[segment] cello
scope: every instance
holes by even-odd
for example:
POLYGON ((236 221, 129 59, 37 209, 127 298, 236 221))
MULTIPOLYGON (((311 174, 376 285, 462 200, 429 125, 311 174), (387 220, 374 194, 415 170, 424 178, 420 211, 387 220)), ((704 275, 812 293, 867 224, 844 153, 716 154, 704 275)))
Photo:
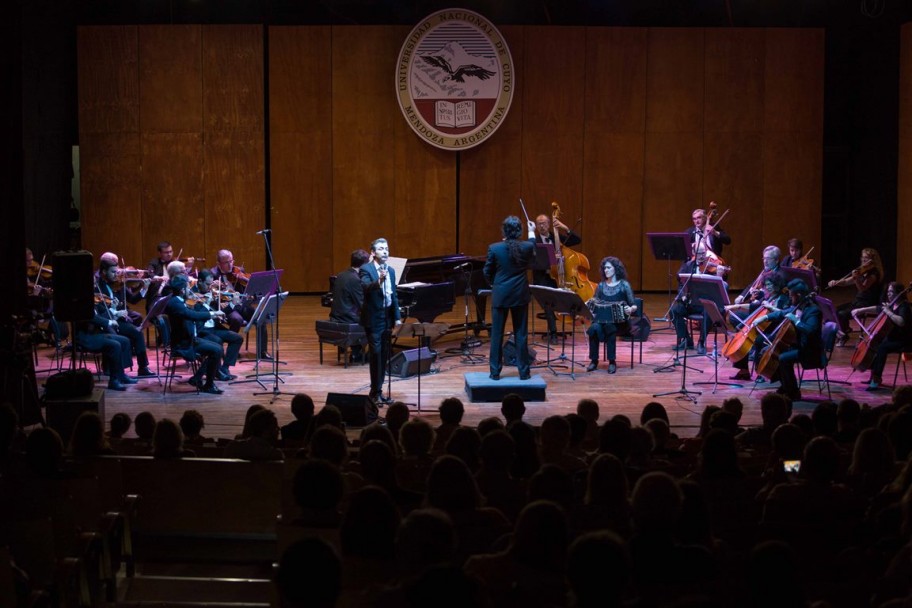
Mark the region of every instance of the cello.
POLYGON ((570 248, 562 246, 559 233, 554 221, 560 218, 561 211, 557 202, 552 202, 552 224, 555 255, 557 263, 551 267, 551 273, 560 288, 568 288, 579 296, 584 302, 589 300, 594 296, 597 285, 588 279, 588 273, 591 267, 588 259, 585 255, 570 248))
POLYGON ((904 297, 912 286, 912 283, 893 298, 877 315, 874 319, 864 330, 863 334, 856 347, 851 359, 852 369, 859 371, 866 371, 870 368, 879 346, 888 336, 894 326, 892 319, 887 313, 904 297))
MULTIPOLYGON (((765 350, 756 366, 755 372, 772 382, 778 371, 780 355, 789 350, 798 342, 798 332, 795 323, 787 315, 776 330, 769 347, 765 350)), ((793 313, 805 307, 808 303, 813 301, 816 294, 812 293, 806 295, 787 312, 793 313)))
POLYGON ((757 339, 758 334, 766 329, 770 322, 766 320, 756 325, 756 320, 774 308, 766 306, 761 306, 742 321, 742 325, 734 335, 726 342, 721 351, 722 355, 731 361, 739 361, 749 354, 757 339))

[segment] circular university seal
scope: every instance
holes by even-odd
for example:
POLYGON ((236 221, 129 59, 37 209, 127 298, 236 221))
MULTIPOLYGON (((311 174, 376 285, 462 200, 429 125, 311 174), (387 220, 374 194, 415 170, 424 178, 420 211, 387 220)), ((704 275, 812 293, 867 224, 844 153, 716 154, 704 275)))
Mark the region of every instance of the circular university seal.
POLYGON ((441 149, 458 150, 471 148, 481 143, 493 134, 504 120, 510 107, 515 86, 513 60, 503 36, 491 22, 473 11, 453 8, 433 13, 416 25, 402 45, 396 66, 396 89, 399 105, 408 124, 423 140, 441 149))

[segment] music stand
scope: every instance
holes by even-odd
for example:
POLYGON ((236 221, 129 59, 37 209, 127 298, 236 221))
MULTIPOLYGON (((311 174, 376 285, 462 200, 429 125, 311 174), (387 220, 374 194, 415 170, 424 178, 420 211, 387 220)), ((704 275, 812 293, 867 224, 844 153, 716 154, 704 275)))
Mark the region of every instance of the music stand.
POLYGON ((712 323, 713 331, 713 353, 712 358, 714 362, 714 378, 712 382, 695 382, 694 385, 713 385, 712 395, 716 393, 716 390, 719 385, 728 386, 735 388, 743 388, 740 384, 728 382, 719 382, 718 377, 719 366, 718 331, 721 328, 727 341, 729 333, 729 329, 724 318, 720 313, 718 305, 713 301, 702 297, 700 301, 704 308, 712 323))
MULTIPOLYGON (((555 252, 554 244, 535 242, 535 247, 534 256, 531 265, 532 271, 541 271, 547 274, 550 272, 550 268, 558 263, 555 252)), ((529 332, 533 339, 533 344, 541 346, 546 346, 535 342, 534 338, 536 335, 535 328, 535 324, 537 316, 533 305, 532 314, 532 324, 529 332)), ((550 336, 546 336, 549 343, 550 341, 550 336)))
POLYGON ((667 271, 667 288, 669 305, 664 316, 654 319, 654 321, 672 323, 669 314, 673 304, 672 294, 672 281, 671 260, 685 261, 691 258, 693 254, 692 243, 692 236, 687 232, 675 232, 671 233, 646 233, 649 242, 655 259, 659 260, 666 259, 667 271))
POLYGON ((779 271, 785 278, 786 284, 794 279, 801 279, 809 287, 812 292, 816 292, 818 290, 818 286, 816 276, 812 270, 800 268, 780 267, 779 271))
MULTIPOLYGON (((576 318, 581 316, 586 320, 592 321, 591 312, 577 293, 568 290, 536 285, 531 285, 530 289, 534 297, 541 307, 547 311, 564 314, 570 316, 572 320, 572 333, 570 367, 570 372, 559 372, 551 365, 550 350, 550 340, 548 346, 549 355, 547 367, 556 375, 568 375, 575 380, 574 365, 584 365, 575 361, 575 348, 576 318)), ((564 345, 562 345, 562 351, 558 359, 566 361, 566 356, 564 352, 564 345)), ((517 344, 517 350, 521 346, 517 344)))
MULTIPOLYGON (((443 335, 450 327, 444 323, 404 323, 393 328, 392 337, 397 339, 401 336, 418 338, 417 378, 417 404, 408 403, 405 405, 416 405, 418 413, 421 413, 421 389, 422 363, 422 347, 425 343, 429 351, 431 342, 443 335)), ((388 363, 387 367, 388 379, 388 391, 387 398, 391 400, 391 367, 388 363)))
MULTIPOLYGON (((163 296, 157 297, 153 302, 148 311, 147 314, 139 328, 140 333, 146 331, 156 318, 162 314, 172 296, 171 294, 163 296)), ((159 340, 156 340, 155 348, 156 354, 156 374, 160 385, 162 382, 160 375, 160 347, 159 340)))
MULTIPOLYGON (((272 323, 279 309, 287 297, 288 291, 280 294, 272 294, 259 300, 256 308, 249 321, 242 329, 243 334, 248 334, 251 329, 256 326, 258 333, 264 323, 272 323)), ((255 362, 254 373, 246 376, 247 380, 238 380, 230 383, 237 384, 251 382, 257 382, 265 391, 266 387, 259 381, 259 376, 273 375, 277 381, 285 382, 278 376, 285 375, 291 375, 289 371, 280 373, 276 370, 279 363, 277 358, 272 359, 273 373, 259 373, 260 355, 260 350, 258 347, 255 362)), ((271 333, 275 342, 275 332, 271 333)))

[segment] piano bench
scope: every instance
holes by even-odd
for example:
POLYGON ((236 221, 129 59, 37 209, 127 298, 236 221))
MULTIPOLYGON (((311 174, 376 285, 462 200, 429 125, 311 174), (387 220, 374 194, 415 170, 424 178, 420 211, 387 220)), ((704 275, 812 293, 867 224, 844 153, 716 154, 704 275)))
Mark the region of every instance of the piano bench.
POLYGON ((329 321, 316 320, 316 332, 318 336, 320 357, 320 364, 323 365, 323 345, 328 344, 336 346, 341 350, 337 355, 337 362, 340 355, 344 355, 344 366, 347 368, 351 358, 351 346, 360 345, 366 349, 367 339, 365 331, 361 325, 329 321))

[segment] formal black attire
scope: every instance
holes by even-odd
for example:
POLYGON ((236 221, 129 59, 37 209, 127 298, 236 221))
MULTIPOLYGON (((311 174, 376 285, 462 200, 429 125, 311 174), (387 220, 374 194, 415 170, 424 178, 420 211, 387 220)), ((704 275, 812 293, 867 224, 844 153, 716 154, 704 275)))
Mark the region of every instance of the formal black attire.
POLYGON ((199 369, 192 379, 191 383, 200 386, 201 377, 205 374, 205 384, 203 390, 212 388, 219 367, 222 359, 222 348, 220 344, 212 341, 200 338, 197 334, 197 322, 202 322, 213 317, 209 311, 189 309, 182 296, 175 295, 167 302, 166 311, 169 318, 171 327, 171 340, 172 350, 177 350, 180 355, 188 359, 194 359, 201 354, 204 359, 199 369))
MULTIPOLYGON (((779 355, 778 376, 781 382, 781 387, 779 391, 794 399, 800 398, 800 392, 794 368, 796 363, 800 363, 803 367, 814 368, 820 368, 824 355, 822 339, 822 312, 813 299, 809 298, 793 312, 798 318, 798 322, 795 326, 797 334, 797 342, 793 347, 779 355)), ((792 312, 792 308, 769 313, 768 317, 774 324, 784 320, 787 313, 792 312)))
MULTIPOLYGON (((231 331, 238 333, 250 320, 256 310, 258 301, 251 298, 243 300, 239 305, 229 304, 223 309, 226 314, 226 321, 231 331)), ((222 272, 217 264, 209 270, 216 282, 220 281, 239 293, 243 293, 245 287, 238 282, 237 277, 232 274, 222 272)), ((260 322, 256 328, 258 354, 261 358, 266 356, 268 349, 268 333, 264 322, 260 322)))
MULTIPOLYGON (((702 315, 700 330, 699 343, 704 346, 708 327, 708 319, 703 307, 697 302, 688 300, 684 301, 678 299, 671 310, 673 322, 675 328, 677 345, 682 345, 686 339, 688 349, 694 347, 687 328, 687 316, 692 315, 702 315)), ((721 257, 723 246, 731 243, 731 237, 718 227, 713 228, 718 234, 706 234, 692 225, 686 231, 689 235, 695 252, 701 243, 709 250, 721 257)), ((684 262, 679 269, 679 274, 691 273, 697 270, 696 254, 693 259, 684 262)))
MULTIPOLYGON (((589 338, 589 360, 596 364, 599 359, 599 342, 606 342, 607 358, 612 363, 616 357, 617 324, 609 319, 598 320, 594 319, 587 331, 589 338)), ((615 285, 611 285, 607 281, 603 281, 598 284, 593 297, 593 302, 589 303, 590 308, 598 307, 598 303, 619 302, 631 306, 635 306, 635 298, 629 282, 625 280, 619 280, 615 285)))
MULTIPOLYGON (((887 336, 878 346, 870 367, 872 381, 879 383, 885 366, 888 354, 895 353, 900 353, 912 351, 912 305, 907 301, 903 300, 892 308, 893 314, 901 316, 905 323, 901 326, 894 324, 887 336)), ((888 303, 883 305, 888 306, 888 303)))
MULTIPOLYGON (((150 309, 156 298, 162 295, 167 295, 163 288, 168 285, 167 278, 162 282, 153 281, 150 285, 145 297, 145 301, 146 312, 150 309)), ((147 265, 146 269, 150 277, 167 277, 166 267, 168 265, 159 258, 153 258, 147 265)), ((170 289, 167 291, 170 293, 170 289)))
POLYGON ((380 281, 377 263, 370 261, 359 269, 359 276, 364 296, 364 303, 362 311, 362 323, 365 328, 370 349, 370 377, 371 381, 370 396, 375 399, 382 394, 383 384, 389 359, 390 337, 390 330, 396 322, 401 320, 396 287, 395 270, 387 265, 385 281, 380 281))
POLYGON ((358 269, 348 268, 337 274, 333 284, 332 292, 333 296, 330 320, 342 323, 357 324, 361 323, 361 315, 364 302, 364 291, 358 269))
MULTIPOLYGON (((749 361, 751 353, 753 353, 755 361, 758 361, 763 349, 768 343, 758 332, 753 345, 747 355, 738 360, 732 361, 732 366, 737 369, 746 371, 749 367, 749 361)), ((758 308, 762 305, 763 300, 758 299, 751 302, 746 312, 736 314, 732 313, 730 318, 735 329, 740 329, 743 325, 742 321, 755 313, 758 308)), ((781 293, 767 300, 774 308, 783 309, 788 308, 790 304, 788 293, 781 293)))
MULTIPOLYGON (((210 318, 205 320, 197 321, 197 334, 199 338, 211 341, 224 348, 224 355, 218 371, 223 380, 230 375, 229 368, 237 363, 240 350, 244 340, 240 334, 219 324, 218 319, 210 318)), ((210 309, 200 301, 194 305, 194 310, 201 311, 208 313, 210 309)), ((196 285, 192 291, 199 293, 196 285)))
POLYGON ((96 353, 102 353, 110 380, 108 387, 112 387, 118 383, 125 381, 126 377, 124 370, 132 365, 131 342, 127 337, 119 335, 111 324, 112 319, 102 302, 95 306, 94 316, 91 321, 80 322, 76 324, 75 335, 75 343, 86 351, 96 353))
POLYGON ((490 373, 492 377, 499 377, 503 363, 503 336, 508 313, 512 317, 513 331, 517 355, 517 365, 521 379, 529 378, 531 362, 528 355, 528 307, 531 296, 527 272, 535 256, 535 244, 531 241, 510 240, 494 243, 489 246, 483 273, 486 279, 492 286, 492 317, 490 359, 490 373), (511 254, 511 246, 517 250, 516 257, 511 254))
MULTIPOLYGON (((532 278, 532 284, 553 287, 558 287, 556 280, 551 275, 549 269, 533 269, 532 278)), ((565 234, 559 234, 561 246, 572 247, 581 244, 582 240, 579 235, 568 229, 565 234)), ((545 313, 548 331, 550 335, 556 334, 556 318, 553 311, 547 310, 545 313)), ((536 231, 535 236, 531 241, 536 244, 554 244, 553 237, 550 233, 546 238, 536 231)))
MULTIPOLYGON (((136 357, 136 362, 140 375, 153 375, 149 368, 149 362, 145 340, 145 336, 130 317, 117 316, 117 333, 130 341, 130 353, 136 357)), ((117 301, 117 305, 111 308, 114 310, 132 312, 128 310, 125 302, 120 299, 126 296, 128 303, 137 303, 144 298, 140 293, 122 289, 117 291, 101 277, 96 274, 97 293, 117 301)))
POLYGON ((853 279, 858 290, 853 300, 838 306, 836 310, 838 323, 842 332, 848 335, 851 331, 849 323, 851 319, 851 311, 857 308, 863 308, 878 305, 882 288, 882 278, 877 268, 873 267, 866 272, 853 279))

